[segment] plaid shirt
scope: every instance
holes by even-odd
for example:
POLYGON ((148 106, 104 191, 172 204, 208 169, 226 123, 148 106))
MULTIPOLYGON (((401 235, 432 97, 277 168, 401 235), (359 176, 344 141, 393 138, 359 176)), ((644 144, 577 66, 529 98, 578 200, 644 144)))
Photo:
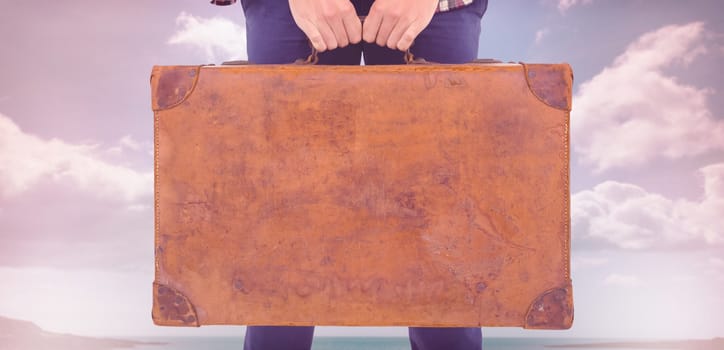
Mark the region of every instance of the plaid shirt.
MULTIPOLYGON (((439 3, 436 12, 442 12, 467 5, 473 2, 473 0, 439 0, 439 3)), ((211 0, 211 4, 219 5, 224 6, 234 4, 237 0, 211 0)))

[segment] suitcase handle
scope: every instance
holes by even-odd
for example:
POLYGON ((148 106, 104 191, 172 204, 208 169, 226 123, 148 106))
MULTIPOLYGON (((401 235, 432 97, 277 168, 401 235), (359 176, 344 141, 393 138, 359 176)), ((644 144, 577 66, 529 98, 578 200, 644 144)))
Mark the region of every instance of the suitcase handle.
MULTIPOLYGON (((311 52, 309 56, 305 59, 297 59, 293 64, 310 65, 315 65, 318 61, 318 51, 312 46, 310 41, 311 52)), ((433 62, 429 62, 422 58, 415 58, 408 48, 405 53, 404 58, 406 64, 433 64, 433 62)))
MULTIPOLYGON (((310 55, 305 59, 297 59, 293 64, 308 64, 315 65, 318 61, 318 51, 314 47, 309 39, 308 42, 311 49, 310 55)), ((434 62, 429 62, 421 58, 415 58, 408 48, 405 52, 404 59, 406 64, 431 64, 434 62)), ((362 23, 366 20, 366 16, 360 14, 359 18, 362 23)), ((414 46, 414 40, 413 43, 414 46)))

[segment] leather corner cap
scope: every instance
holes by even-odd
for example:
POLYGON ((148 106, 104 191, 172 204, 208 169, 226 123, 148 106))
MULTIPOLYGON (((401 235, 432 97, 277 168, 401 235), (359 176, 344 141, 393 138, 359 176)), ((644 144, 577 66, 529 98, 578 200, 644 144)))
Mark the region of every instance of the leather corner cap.
POLYGON ((152 71, 151 78, 152 104, 152 109, 156 111, 170 108, 179 104, 185 100, 190 94, 195 86, 200 72, 200 66, 163 67, 159 66, 155 66, 152 71))
POLYGON ((526 78, 529 87, 535 96, 548 105, 554 108, 570 111, 572 103, 572 92, 573 74, 570 65, 566 64, 528 64, 520 63, 523 65, 526 78))
POLYGON ((154 296, 153 301, 152 316, 154 324, 165 326, 175 326, 198 327, 200 326, 196 312, 194 307, 186 296, 174 289, 164 285, 154 282, 153 287, 154 296))
POLYGON ((524 328, 529 329, 547 329, 558 330, 571 328, 574 315, 571 288, 571 284, 562 288, 555 288, 542 293, 531 305, 527 314, 524 328))

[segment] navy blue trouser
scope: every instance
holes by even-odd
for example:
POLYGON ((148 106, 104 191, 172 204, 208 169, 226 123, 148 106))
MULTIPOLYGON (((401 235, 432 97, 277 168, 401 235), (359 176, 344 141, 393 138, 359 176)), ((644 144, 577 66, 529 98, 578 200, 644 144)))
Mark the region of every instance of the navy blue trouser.
MULTIPOLYGON (((292 18, 287 0, 241 0, 246 19, 248 61, 258 64, 268 64, 291 63, 300 58, 306 58, 311 50, 306 36, 297 26, 292 18)), ((410 50, 414 56, 438 63, 465 63, 477 58, 478 45, 481 28, 481 20, 487 8, 487 0, 475 0, 471 5, 449 11, 435 14, 430 23, 415 40, 410 50)), ((412 350, 482 350, 482 333, 480 328, 441 328, 409 327, 409 336, 412 350)), ((244 344, 244 350, 310 350, 315 327, 261 326, 248 326, 244 344)), ((359 65, 363 54, 365 64, 404 64, 404 52, 363 42, 319 53, 319 64, 359 65)), ((367 15, 374 0, 351 0, 359 15, 367 15)))

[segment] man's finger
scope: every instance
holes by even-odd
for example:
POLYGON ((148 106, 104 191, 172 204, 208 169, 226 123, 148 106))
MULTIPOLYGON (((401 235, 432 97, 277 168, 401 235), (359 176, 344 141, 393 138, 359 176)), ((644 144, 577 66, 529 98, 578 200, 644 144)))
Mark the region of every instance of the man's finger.
POLYGON ((321 35, 324 42, 327 50, 335 50, 338 46, 337 40, 335 34, 327 22, 323 20, 315 22, 317 29, 321 35))
POLYGON ((377 36, 376 43, 380 46, 386 46, 388 38, 393 29, 398 23, 398 19, 390 16, 385 16, 380 26, 377 36))
POLYGON ((370 14, 366 18, 364 24, 362 27, 363 36, 363 40, 369 43, 374 43, 376 39, 382 19, 381 15, 373 9, 370 10, 370 14))
POLYGON ((305 19, 301 19, 298 24, 301 30, 306 34, 310 41, 312 45, 318 52, 324 52, 327 48, 326 44, 321 34, 315 25, 314 25, 309 21, 305 19))
POLYGON ((341 18, 337 17, 333 19, 328 19, 327 23, 332 30, 336 40, 338 47, 344 47, 348 45, 349 41, 345 27, 341 18))
POLYGON ((393 29, 388 38, 386 45, 391 49, 398 50, 398 45, 402 36, 406 31, 409 27, 409 23, 405 20, 399 20, 397 24, 393 29))
POLYGON ((400 39, 397 44, 397 48, 402 51, 407 51, 410 47, 415 39, 424 28, 426 24, 419 20, 414 20, 407 29, 402 35, 400 39))
POLYGON ((361 39, 362 33, 362 25, 360 20, 356 13, 352 12, 348 15, 344 16, 343 21, 346 33, 350 43, 355 44, 359 43, 361 39))

